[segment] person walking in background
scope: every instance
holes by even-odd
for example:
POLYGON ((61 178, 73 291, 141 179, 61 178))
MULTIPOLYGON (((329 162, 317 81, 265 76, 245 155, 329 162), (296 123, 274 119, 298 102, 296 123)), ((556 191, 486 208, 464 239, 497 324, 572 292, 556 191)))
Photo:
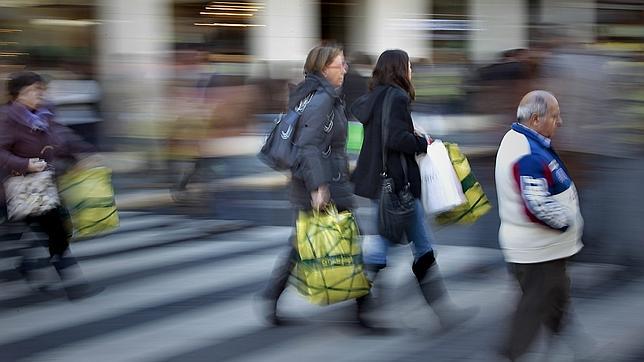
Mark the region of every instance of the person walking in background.
POLYGON ((576 188, 563 162, 551 146, 551 140, 558 128, 563 124, 558 103, 553 95, 545 91, 537 90, 525 95, 518 106, 517 121, 503 137, 496 156, 495 175, 500 218, 499 242, 510 270, 520 285, 521 293, 511 325, 511 329, 506 343, 500 353, 512 361, 525 353, 543 324, 554 336, 562 331, 570 297, 570 282, 566 269, 567 259, 582 250, 583 219, 580 211, 576 188))
POLYGON ((350 56, 351 67, 345 77, 342 90, 345 100, 346 108, 348 111, 356 99, 368 92, 368 85, 373 64, 369 55, 360 52, 356 52, 350 56))
MULTIPOLYGON (((310 51, 305 62, 304 69, 305 79, 292 90, 289 99, 289 109, 295 108, 306 96, 313 95, 298 122, 295 132, 296 159, 291 170, 290 200, 294 209, 294 221, 301 210, 321 209, 330 202, 334 203, 339 211, 353 209, 353 195, 349 179, 349 168, 348 157, 346 153, 347 121, 340 90, 348 67, 341 48, 329 46, 317 46, 310 51)), ((277 261, 270 280, 261 296, 265 307, 263 313, 268 322, 275 325, 282 322, 277 313, 278 301, 286 287, 297 253, 291 240, 284 258, 277 261)))
MULTIPOLYGON (((404 171, 410 188, 415 200, 415 214, 412 222, 406 230, 406 236, 411 244, 414 257, 412 269, 424 297, 438 317, 443 327, 451 327, 460 324, 476 314, 475 308, 463 309, 455 308, 448 295, 438 268, 432 246, 433 238, 424 220, 424 211, 420 202, 421 182, 419 168, 415 159, 416 154, 425 153, 431 140, 419 131, 415 131, 410 112, 410 103, 415 94, 411 79, 412 70, 408 54, 402 50, 387 50, 380 55, 373 71, 369 87, 370 92, 356 101, 350 111, 364 126, 364 139, 355 170, 351 178, 355 185, 355 194, 373 200, 376 205, 380 194, 381 178, 383 171, 382 148, 387 154, 386 172, 394 179, 396 193, 406 186, 404 171), (390 114, 382 115, 384 98, 387 92, 393 92, 391 103, 390 114), (388 136, 387 140, 382 140, 382 123, 387 116, 388 136)), ((368 276, 372 282, 380 270, 386 267, 388 249, 391 242, 379 236, 374 236, 369 239, 369 247, 364 250, 363 257, 368 276)), ((358 299, 358 317, 362 324, 371 325, 365 318, 371 296, 366 296, 358 299)))
MULTIPOLYGON (((41 75, 31 72, 23 72, 12 75, 8 83, 8 91, 11 99, 0 111, 0 171, 3 180, 11 176, 17 176, 40 172, 50 168, 54 161, 64 159, 78 160, 77 154, 93 152, 93 147, 83 141, 69 129, 55 122, 53 110, 43 101, 45 83, 41 75)), ((101 288, 92 287, 81 275, 80 269, 69 248, 71 233, 68 211, 60 205, 40 215, 28 215, 24 221, 36 230, 44 232, 49 237, 45 245, 49 248, 50 261, 63 281, 66 294, 71 299, 83 298, 101 292, 101 288)), ((18 269, 27 279, 31 280, 31 273, 40 263, 32 259, 24 258, 18 269)))

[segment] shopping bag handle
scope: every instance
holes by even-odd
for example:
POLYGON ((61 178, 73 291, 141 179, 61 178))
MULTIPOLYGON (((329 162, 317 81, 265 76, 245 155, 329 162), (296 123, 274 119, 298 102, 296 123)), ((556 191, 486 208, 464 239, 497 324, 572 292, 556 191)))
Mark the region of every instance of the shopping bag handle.
POLYGON ((339 213, 335 204, 329 202, 322 208, 320 210, 312 209, 312 212, 314 216, 318 216, 323 213, 325 213, 329 215, 338 215, 339 213))

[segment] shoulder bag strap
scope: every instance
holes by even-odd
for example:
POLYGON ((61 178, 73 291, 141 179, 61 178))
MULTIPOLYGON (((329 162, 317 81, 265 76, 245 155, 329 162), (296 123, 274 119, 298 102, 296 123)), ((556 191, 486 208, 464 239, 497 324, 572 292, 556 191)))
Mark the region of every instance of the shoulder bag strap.
POLYGON ((317 91, 313 91, 299 102, 297 106, 295 107, 295 111, 300 115, 303 113, 307 105, 309 104, 316 92, 317 91))
POLYGON ((299 136, 300 124, 300 118, 304 112, 308 104, 309 104, 316 93, 316 90, 314 90, 300 101, 297 106, 293 109, 297 114, 298 115, 297 119, 294 124, 295 132, 292 139, 294 143, 298 136, 299 136))

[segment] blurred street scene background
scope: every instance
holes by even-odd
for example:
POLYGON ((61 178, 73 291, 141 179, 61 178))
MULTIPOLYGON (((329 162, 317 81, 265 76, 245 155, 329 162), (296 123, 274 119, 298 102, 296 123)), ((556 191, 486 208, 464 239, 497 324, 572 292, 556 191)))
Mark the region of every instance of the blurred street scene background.
MULTIPOLYGON (((288 177, 263 165, 256 156, 276 115, 285 110, 289 86, 303 80, 302 65, 309 49, 322 41, 342 44, 350 67, 344 86, 347 104, 362 93, 376 57, 385 49, 402 48, 413 58, 413 82, 418 96, 412 106, 414 121, 436 138, 459 143, 493 205, 496 200, 493 177, 495 152, 502 137, 516 117, 518 101, 529 89, 547 89, 559 99, 564 124, 553 141, 569 168, 576 183, 585 220, 584 247, 572 272, 577 315, 592 335, 606 344, 615 361, 644 360, 644 319, 635 306, 644 296, 644 225, 642 218, 644 167, 644 2, 637 0, 333 0, 199 1, 189 0, 0 0, 0 103, 6 103, 5 81, 13 71, 32 70, 48 78, 48 98, 56 105, 57 121, 69 126, 99 148, 110 168, 123 223, 118 233, 73 245, 89 277, 109 288, 95 299, 73 305, 32 293, 11 269, 15 250, 20 247, 21 227, 3 221, 0 266, 0 361, 57 360, 164 361, 241 361, 340 360, 344 361, 489 360, 484 351, 492 347, 515 298, 497 243, 499 220, 496 208, 472 226, 454 226, 435 230, 456 298, 466 304, 481 302, 483 311, 469 330, 439 337, 407 332, 387 339, 357 336, 344 330, 338 334, 336 319, 342 308, 316 310, 294 297, 288 301, 315 327, 299 326, 283 330, 264 328, 252 310, 250 295, 259 290, 290 231, 291 209, 286 196, 288 177)), ((400 324, 415 330, 423 321, 413 295, 400 324)), ((413 293, 403 281, 409 271, 393 269, 391 293, 413 293)), ((358 123, 351 123, 349 152, 355 159, 360 145, 358 123)), ((360 199, 359 217, 374 215, 370 203, 360 199)), ((550 360, 567 360, 563 352, 550 360)), ((364 221, 366 233, 375 231, 364 221)))

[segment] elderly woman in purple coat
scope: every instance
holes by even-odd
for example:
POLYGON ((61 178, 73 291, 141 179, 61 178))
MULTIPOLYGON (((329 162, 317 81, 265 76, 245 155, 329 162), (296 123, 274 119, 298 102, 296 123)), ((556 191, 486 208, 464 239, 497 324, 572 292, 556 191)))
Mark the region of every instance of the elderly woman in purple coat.
MULTIPOLYGON (((55 160, 65 159, 78 160, 78 155, 93 152, 93 147, 83 141, 69 129, 55 122, 52 109, 44 103, 45 82, 41 76, 32 72, 21 72, 11 76, 8 82, 9 102, 0 109, 0 178, 4 181, 9 177, 41 172, 50 167, 55 160)), ((65 294, 71 299, 83 298, 98 293, 100 289, 89 285, 81 275, 79 267, 69 248, 69 241, 71 236, 67 211, 62 205, 38 215, 30 215, 25 218, 25 223, 36 230, 44 232, 49 239, 45 243, 49 250, 51 262, 64 282, 65 294)), ((17 269, 30 282, 32 273, 39 263, 35 260, 25 258, 17 269)))

